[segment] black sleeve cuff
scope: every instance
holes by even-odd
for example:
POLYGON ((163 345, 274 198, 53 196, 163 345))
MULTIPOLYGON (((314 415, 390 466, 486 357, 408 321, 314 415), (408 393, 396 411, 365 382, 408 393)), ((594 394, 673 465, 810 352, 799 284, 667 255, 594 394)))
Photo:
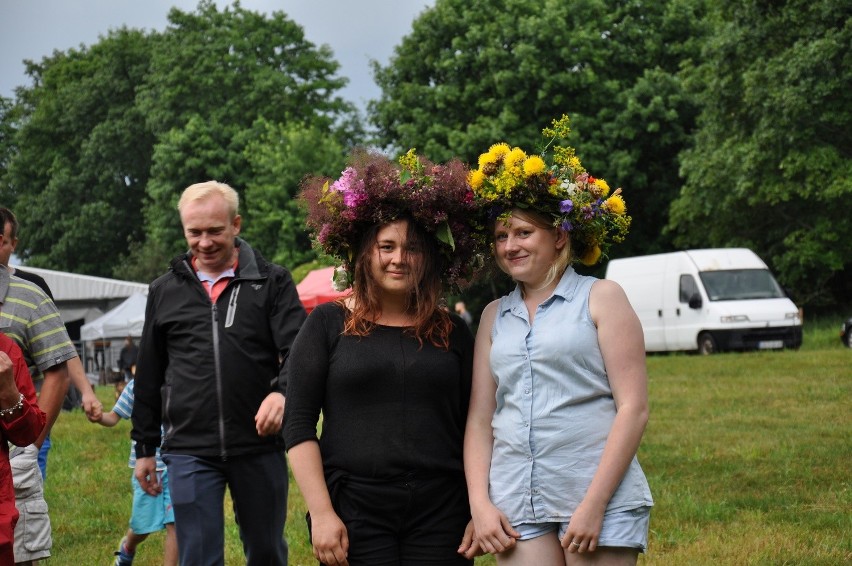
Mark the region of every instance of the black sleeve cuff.
POLYGON ((137 458, 152 457, 156 457, 156 452, 157 446, 155 445, 151 446, 140 443, 137 443, 135 447, 136 456, 137 458))

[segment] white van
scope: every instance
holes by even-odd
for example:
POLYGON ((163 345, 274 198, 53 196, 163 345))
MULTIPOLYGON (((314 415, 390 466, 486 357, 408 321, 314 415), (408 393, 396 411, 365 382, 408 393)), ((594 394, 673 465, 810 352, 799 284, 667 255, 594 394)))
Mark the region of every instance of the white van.
POLYGON ((798 309, 778 284, 765 263, 751 250, 742 248, 692 250, 612 260, 607 265, 606 278, 618 282, 624 289, 642 324, 647 352, 680 351, 697 351, 704 354, 727 350, 741 350, 799 348, 802 341, 801 322, 798 309))

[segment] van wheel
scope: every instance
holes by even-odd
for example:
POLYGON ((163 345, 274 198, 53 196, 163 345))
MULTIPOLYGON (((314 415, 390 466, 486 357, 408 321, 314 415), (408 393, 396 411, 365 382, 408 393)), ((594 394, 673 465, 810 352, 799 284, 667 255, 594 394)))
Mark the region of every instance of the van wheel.
POLYGON ((698 338, 698 353, 701 355, 709 355, 717 353, 717 345, 715 340, 710 332, 702 332, 698 338))

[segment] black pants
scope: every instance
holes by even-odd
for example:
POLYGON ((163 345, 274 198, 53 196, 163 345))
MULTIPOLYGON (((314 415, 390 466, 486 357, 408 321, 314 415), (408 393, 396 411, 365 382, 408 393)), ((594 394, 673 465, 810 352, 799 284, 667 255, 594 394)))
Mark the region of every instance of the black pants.
POLYGON ((470 518, 466 486, 463 474, 423 478, 410 475, 395 481, 381 482, 345 477, 334 482, 330 489, 335 510, 347 528, 350 545, 348 559, 350 566, 386 566, 445 565, 472 566, 473 562, 456 553, 470 518))

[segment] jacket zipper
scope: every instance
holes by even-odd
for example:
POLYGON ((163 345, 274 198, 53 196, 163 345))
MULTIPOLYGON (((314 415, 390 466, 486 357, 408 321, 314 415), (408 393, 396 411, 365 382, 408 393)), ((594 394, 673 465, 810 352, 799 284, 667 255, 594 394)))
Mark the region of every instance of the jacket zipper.
POLYGON ((227 460, 227 452, 225 440, 225 429, 222 382, 219 341, 218 320, 218 310, 216 304, 211 301, 212 307, 212 318, 213 338, 214 358, 216 383, 218 407, 218 421, 220 441, 220 456, 223 461, 227 460))
MULTIPOLYGON (((215 375, 218 407, 218 421, 220 444, 220 456, 223 461, 227 460, 228 454, 226 446, 225 430, 222 375, 219 341, 218 316, 218 307, 212 300, 202 284, 197 277, 192 277, 198 284, 202 293, 207 297, 211 305, 215 375)), ((235 278, 227 284, 227 288, 233 286, 234 288, 231 295, 225 321, 225 327, 230 327, 233 323, 235 315, 240 285, 239 279, 235 278)), ((193 274, 194 271, 188 261, 184 259, 183 263, 187 273, 193 274)))
MULTIPOLYGON (((218 320, 218 311, 217 306, 210 296, 197 276, 191 277, 195 282, 199 289, 211 304, 212 333, 214 365, 215 369, 215 378, 218 408, 218 421, 220 445, 220 456, 223 461, 227 460, 227 452, 225 436, 224 410, 223 397, 222 374, 220 356, 218 320)), ((194 274, 194 271, 188 261, 184 259, 183 263, 187 273, 194 274)))

